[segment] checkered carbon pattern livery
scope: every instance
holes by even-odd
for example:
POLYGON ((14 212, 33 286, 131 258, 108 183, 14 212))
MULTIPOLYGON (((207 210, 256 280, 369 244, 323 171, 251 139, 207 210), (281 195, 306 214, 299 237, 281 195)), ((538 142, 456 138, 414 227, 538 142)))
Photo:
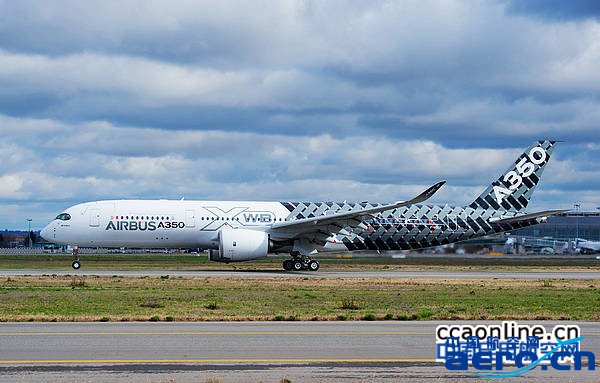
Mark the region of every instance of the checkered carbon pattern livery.
MULTIPOLYGON (((490 223, 488 218, 499 217, 500 212, 493 209, 431 205, 413 205, 383 213, 372 219, 363 221, 364 227, 345 227, 335 235, 337 242, 341 242, 350 250, 401 250, 418 249, 442 245, 538 224, 539 220, 533 219, 510 224, 490 223)), ((339 212, 363 208, 375 207, 380 204, 364 203, 357 204, 353 203, 325 202, 281 202, 290 212, 289 218, 299 219, 312 217, 327 213, 328 211, 339 212)))
MULTIPOLYGON (((490 218, 504 218, 516 215, 526 207, 557 142, 546 140, 536 142, 520 155, 510 168, 487 188, 473 203, 465 207, 459 207, 428 205, 413 205, 381 213, 374 218, 363 221, 361 225, 345 226, 335 233, 320 232, 313 235, 313 241, 323 244, 334 236, 336 242, 342 242, 350 250, 403 250, 427 248, 471 239, 530 226, 541 222, 540 218, 523 220, 510 223, 490 222, 490 218), (519 179, 519 184, 512 190, 510 177, 519 179), (504 189, 505 193, 499 197, 495 191, 494 186, 504 189), (543 149, 544 157, 538 148, 543 149)), ((281 202, 290 212, 288 219, 302 219, 380 206, 380 204, 365 203, 313 202, 281 202)))
POLYGON ((556 141, 546 141, 537 141, 523 153, 519 157, 508 170, 488 187, 470 206, 473 208, 481 207, 485 209, 491 208, 511 212, 518 212, 526 207, 536 186, 539 182, 544 169, 550 158, 555 146, 556 141), (505 188, 509 188, 510 184, 504 180, 506 174, 512 171, 518 173, 517 164, 524 159, 527 161, 530 151, 536 147, 541 147, 546 153, 546 157, 544 161, 535 167, 535 171, 530 176, 522 178, 522 183, 518 189, 514 191, 511 195, 503 199, 499 204, 494 193, 494 186, 499 186, 505 188))

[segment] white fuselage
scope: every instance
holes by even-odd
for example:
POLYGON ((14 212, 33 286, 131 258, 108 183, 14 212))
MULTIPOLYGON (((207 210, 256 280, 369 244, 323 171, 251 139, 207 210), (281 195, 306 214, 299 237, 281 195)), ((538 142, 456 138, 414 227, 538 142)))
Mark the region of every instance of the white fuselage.
POLYGON ((50 242, 88 247, 172 248, 214 247, 218 245, 218 232, 225 227, 267 231, 274 222, 287 220, 290 212, 278 202, 228 201, 126 200, 111 200, 79 204, 68 208, 65 212, 70 219, 55 219, 41 231, 41 236, 50 242))

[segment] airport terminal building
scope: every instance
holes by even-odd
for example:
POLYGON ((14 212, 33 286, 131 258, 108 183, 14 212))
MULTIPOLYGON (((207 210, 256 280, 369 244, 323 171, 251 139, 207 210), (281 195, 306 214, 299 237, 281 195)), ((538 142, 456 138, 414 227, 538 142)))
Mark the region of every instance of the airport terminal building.
POLYGON ((566 240, 578 238, 593 241, 600 241, 600 211, 596 212, 569 212, 549 217, 546 223, 521 229, 511 233, 515 235, 540 238, 549 237, 556 239, 562 239, 566 240))

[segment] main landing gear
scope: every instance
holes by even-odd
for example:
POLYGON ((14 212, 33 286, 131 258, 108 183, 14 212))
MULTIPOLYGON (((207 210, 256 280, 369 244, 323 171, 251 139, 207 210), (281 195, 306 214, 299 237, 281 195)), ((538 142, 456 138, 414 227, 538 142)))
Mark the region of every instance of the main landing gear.
POLYGON ((78 270, 81 266, 81 264, 79 258, 78 248, 76 247, 72 249, 72 254, 75 258, 75 259, 72 263, 72 265, 73 269, 78 270))
POLYGON ((293 259, 288 259, 283 262, 283 268, 288 271, 303 271, 301 270, 317 271, 319 268, 319 261, 314 260, 307 256, 293 256, 293 259))

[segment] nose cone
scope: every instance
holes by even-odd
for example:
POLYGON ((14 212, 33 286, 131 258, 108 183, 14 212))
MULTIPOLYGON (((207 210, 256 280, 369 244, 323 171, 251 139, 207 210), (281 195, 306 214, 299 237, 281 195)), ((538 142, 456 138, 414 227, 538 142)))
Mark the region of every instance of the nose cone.
POLYGON ((40 235, 43 239, 49 242, 51 242, 51 233, 50 224, 49 224, 41 230, 40 235))

